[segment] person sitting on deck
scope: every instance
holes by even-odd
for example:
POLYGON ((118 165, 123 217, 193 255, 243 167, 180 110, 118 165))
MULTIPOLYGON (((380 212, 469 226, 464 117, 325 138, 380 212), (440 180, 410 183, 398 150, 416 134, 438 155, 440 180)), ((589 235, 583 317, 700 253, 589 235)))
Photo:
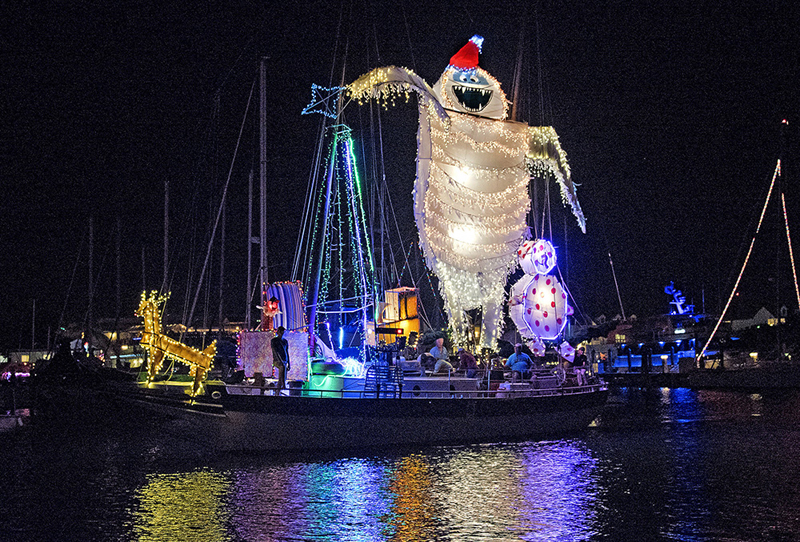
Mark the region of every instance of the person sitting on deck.
POLYGON ((465 371, 465 376, 468 378, 473 378, 477 372, 477 362, 475 357, 470 352, 466 351, 463 347, 459 347, 458 351, 459 361, 459 370, 465 371))
POLYGON ((449 361, 449 355, 447 350, 444 346, 444 338, 437 338, 434 346, 430 351, 430 355, 436 360, 433 372, 435 373, 452 371, 453 367, 449 361))
POLYGON ((516 382, 518 377, 521 381, 524 377, 525 373, 529 372, 533 362, 529 356, 522 351, 522 345, 518 342, 515 346, 515 352, 506 360, 505 367, 510 368, 512 372, 512 382, 516 382))

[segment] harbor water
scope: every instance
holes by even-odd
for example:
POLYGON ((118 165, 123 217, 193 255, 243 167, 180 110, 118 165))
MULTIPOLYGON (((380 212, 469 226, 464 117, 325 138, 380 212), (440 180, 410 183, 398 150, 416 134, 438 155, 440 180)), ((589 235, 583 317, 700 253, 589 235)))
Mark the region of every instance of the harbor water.
POLYGON ((800 539, 800 391, 759 392, 624 388, 612 391, 606 411, 588 430, 565 438, 523 442, 299 455, 230 454, 210 456, 193 449, 167 451, 156 422, 145 422, 135 430, 120 430, 111 422, 90 428, 77 423, 33 424, 23 430, 0 435, 0 452, 3 462, 0 490, 0 541, 124 540, 163 541, 292 541, 320 540, 369 541, 485 540, 576 541, 580 540, 791 541, 800 539))

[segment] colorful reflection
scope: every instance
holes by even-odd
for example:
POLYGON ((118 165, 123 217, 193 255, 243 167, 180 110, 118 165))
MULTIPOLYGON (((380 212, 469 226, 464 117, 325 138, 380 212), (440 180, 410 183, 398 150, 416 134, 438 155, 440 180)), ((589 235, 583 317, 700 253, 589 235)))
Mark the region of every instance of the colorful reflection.
POLYGON ((282 540, 286 539, 406 542, 437 539, 546 540, 580 539, 592 532, 597 481, 594 460, 586 451, 571 441, 435 449, 424 453, 377 459, 352 458, 329 462, 307 463, 242 472, 233 475, 230 502, 230 522, 238 540, 282 540))
POLYGON ((433 489, 434 479, 429 465, 424 456, 412 455, 400 459, 393 473, 389 485, 391 504, 391 514, 386 516, 387 529, 387 540, 399 542, 409 542, 419 540, 435 540, 437 525, 445 511, 438 506, 433 489))
POLYGON ((206 470, 196 472, 169 474, 149 474, 146 485, 137 492, 138 504, 131 513, 135 539, 142 541, 159 540, 200 540, 213 542, 230 540, 227 527, 229 512, 226 502, 230 483, 224 475, 206 470))
POLYGON ((235 488, 231 497, 233 524, 239 540, 331 540, 370 541, 383 539, 384 518, 387 513, 385 492, 386 468, 382 463, 358 459, 349 459, 332 462, 308 463, 237 473, 234 480, 235 488))

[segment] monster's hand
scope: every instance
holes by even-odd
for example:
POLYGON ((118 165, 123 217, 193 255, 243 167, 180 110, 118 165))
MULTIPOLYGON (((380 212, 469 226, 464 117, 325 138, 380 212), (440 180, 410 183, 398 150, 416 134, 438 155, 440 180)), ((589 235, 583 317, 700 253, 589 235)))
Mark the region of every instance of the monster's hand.
POLYGON ((569 203, 582 231, 585 233, 585 219, 578 201, 574 184, 571 179, 571 174, 565 153, 561 147, 558 136, 554 129, 549 127, 529 127, 530 138, 527 158, 531 176, 542 177, 548 173, 552 174, 559 183, 564 201, 569 203))

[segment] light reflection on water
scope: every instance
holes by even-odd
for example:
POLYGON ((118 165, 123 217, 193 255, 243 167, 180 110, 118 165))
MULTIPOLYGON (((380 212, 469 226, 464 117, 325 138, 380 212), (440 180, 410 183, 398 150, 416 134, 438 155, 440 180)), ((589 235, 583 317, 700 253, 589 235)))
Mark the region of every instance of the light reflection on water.
POLYGON ((147 477, 147 482, 137 494, 138 505, 132 512, 135 539, 144 541, 157 540, 193 540, 201 536, 203 540, 212 542, 228 540, 226 525, 229 512, 224 504, 229 483, 222 474, 205 470, 174 474, 152 474, 147 477))
POLYGON ((147 439, 107 432, 53 435, 39 428, 4 439, 0 435, 0 454, 8 460, 6 482, 0 486, 0 540, 196 540, 200 541, 313 540, 373 541, 464 540, 681 540, 702 541, 797 540, 800 529, 800 494, 794 485, 800 474, 800 393, 740 392, 620 389, 595 428, 568 439, 304 457, 288 456, 159 457, 159 448, 147 439))
POLYGON ((194 472, 150 475, 137 496, 141 504, 131 513, 137 540, 189 540, 203 533, 203 540, 288 540, 407 541, 430 540, 580 540, 591 534, 596 481, 594 459, 574 440, 522 444, 449 448, 388 458, 354 458, 218 472, 205 469, 194 472))

